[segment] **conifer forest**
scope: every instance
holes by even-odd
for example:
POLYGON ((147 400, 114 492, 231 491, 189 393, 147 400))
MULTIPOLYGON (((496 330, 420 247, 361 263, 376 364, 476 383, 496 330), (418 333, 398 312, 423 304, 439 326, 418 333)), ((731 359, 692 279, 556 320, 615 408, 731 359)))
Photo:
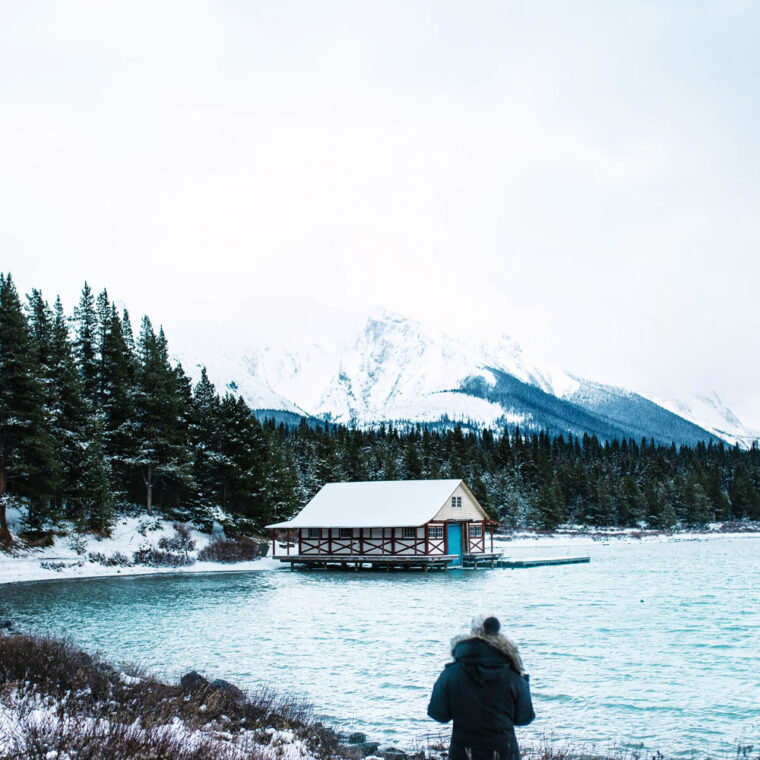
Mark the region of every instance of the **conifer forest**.
POLYGON ((194 386, 179 364, 172 362, 166 336, 145 316, 135 331, 126 310, 119 310, 104 290, 97 296, 86 283, 70 315, 58 297, 51 305, 36 288, 22 299, 9 273, 0 277, 0 540, 9 540, 6 506, 23 501, 29 530, 48 529, 63 520, 74 521, 81 530, 107 532, 117 511, 138 509, 209 525, 221 511, 234 517, 241 530, 256 531, 269 522, 290 517, 327 481, 462 477, 492 516, 506 526, 551 529, 565 522, 601 526, 697 527, 713 521, 760 519, 760 452, 756 446, 748 451, 715 442, 689 447, 630 440, 601 441, 592 436, 569 438, 531 430, 472 431, 453 426, 354 429, 305 418, 293 426, 255 415, 241 399, 230 393, 220 394, 204 372, 194 386))

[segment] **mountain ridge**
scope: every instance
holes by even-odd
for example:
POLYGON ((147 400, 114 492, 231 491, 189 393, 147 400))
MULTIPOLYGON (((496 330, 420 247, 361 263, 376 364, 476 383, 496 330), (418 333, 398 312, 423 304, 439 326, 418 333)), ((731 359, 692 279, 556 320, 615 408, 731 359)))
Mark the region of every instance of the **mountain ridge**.
POLYGON ((742 424, 715 394, 703 396, 696 410, 685 401, 673 401, 578 377, 549 362, 536 359, 523 351, 521 344, 504 334, 495 341, 466 342, 387 310, 374 310, 355 338, 341 345, 313 344, 297 349, 255 345, 238 354, 186 352, 177 355, 191 376, 198 376, 203 365, 218 388, 241 395, 253 410, 270 409, 357 427, 421 424, 429 425, 461 423, 477 428, 502 429, 506 425, 573 435, 594 434, 603 439, 647 437, 666 443, 694 443, 721 440, 747 448, 758 434, 742 424))

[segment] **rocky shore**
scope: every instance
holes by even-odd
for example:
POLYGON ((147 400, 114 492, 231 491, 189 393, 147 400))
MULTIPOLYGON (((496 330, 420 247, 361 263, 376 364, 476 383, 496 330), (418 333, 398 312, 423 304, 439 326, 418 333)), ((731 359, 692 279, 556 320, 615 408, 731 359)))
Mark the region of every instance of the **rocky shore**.
MULTIPOLYGON (((447 745, 445 729, 432 741, 419 742, 415 752, 383 745, 362 733, 341 733, 315 720, 308 704, 265 687, 248 692, 223 679, 210 679, 194 670, 183 675, 177 684, 167 683, 130 666, 112 664, 63 640, 16 632, 11 621, 0 621, 0 760, 283 760, 445 760, 447 745)), ((523 747, 523 760, 667 760, 660 751, 574 748, 553 740, 523 747)), ((759 747, 750 745, 737 747, 736 756, 746 760, 760 760, 759 747)))
POLYGON ((50 760, 123 760, 136 757, 144 760, 316 760, 380 758, 384 760, 424 760, 431 755, 422 750, 413 754, 372 741, 361 733, 343 734, 314 720, 309 705, 290 696, 279 694, 266 687, 246 692, 224 679, 209 679, 194 670, 183 675, 178 684, 167 683, 130 666, 116 666, 63 640, 15 632, 11 621, 0 621, 0 760, 30 758, 50 760))

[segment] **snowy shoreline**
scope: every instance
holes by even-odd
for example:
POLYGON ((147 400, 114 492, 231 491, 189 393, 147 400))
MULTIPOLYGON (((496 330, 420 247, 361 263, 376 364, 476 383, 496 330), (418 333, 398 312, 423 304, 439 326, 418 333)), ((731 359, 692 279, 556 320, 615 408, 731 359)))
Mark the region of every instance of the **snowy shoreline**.
MULTIPOLYGON (((0 552, 0 585, 58 580, 167 575, 259 572, 285 569, 282 563, 272 556, 271 545, 268 557, 243 562, 225 563, 197 560, 191 565, 180 567, 158 567, 146 565, 108 566, 87 559, 88 551, 110 556, 118 553, 126 556, 145 546, 155 547, 161 538, 170 538, 174 531, 171 521, 157 520, 152 530, 140 532, 141 519, 136 517, 122 517, 116 523, 110 537, 104 538, 89 537, 85 550, 73 547, 65 537, 57 537, 51 547, 18 549, 13 555, 0 552)), ((506 555, 516 549, 523 559, 525 550, 536 549, 543 557, 550 550, 562 551, 614 542, 657 541, 664 543, 677 541, 756 537, 760 535, 760 524, 747 525, 748 530, 727 530, 717 524, 707 530, 674 532, 610 529, 591 529, 576 527, 547 534, 528 531, 518 531, 494 536, 494 548, 506 555)), ((212 541, 211 535, 192 529, 191 536, 195 544, 194 556, 212 541)), ((278 546, 277 555, 281 556, 282 549, 278 546)))

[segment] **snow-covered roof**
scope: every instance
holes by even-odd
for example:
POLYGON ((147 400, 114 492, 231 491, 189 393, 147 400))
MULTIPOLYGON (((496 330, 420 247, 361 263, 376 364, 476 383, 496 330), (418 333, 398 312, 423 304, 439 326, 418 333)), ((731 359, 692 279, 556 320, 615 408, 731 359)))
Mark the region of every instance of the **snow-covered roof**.
POLYGON ((434 517, 462 482, 461 478, 440 480, 420 480, 335 483, 326 484, 301 511, 297 516, 288 521, 272 524, 268 528, 349 527, 395 527, 424 525, 434 517))

